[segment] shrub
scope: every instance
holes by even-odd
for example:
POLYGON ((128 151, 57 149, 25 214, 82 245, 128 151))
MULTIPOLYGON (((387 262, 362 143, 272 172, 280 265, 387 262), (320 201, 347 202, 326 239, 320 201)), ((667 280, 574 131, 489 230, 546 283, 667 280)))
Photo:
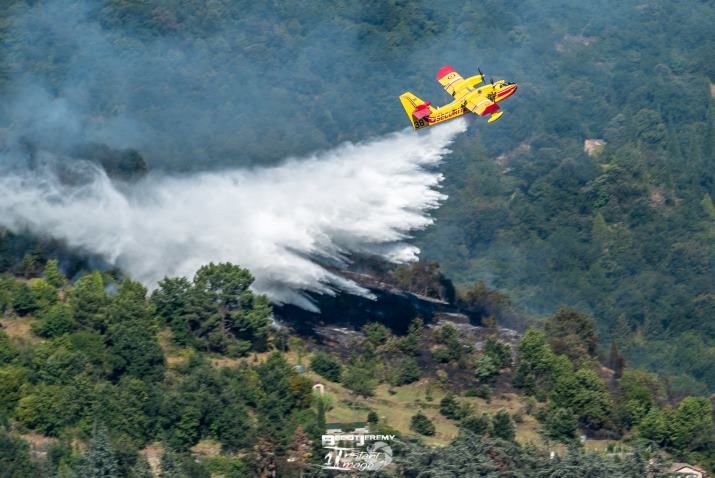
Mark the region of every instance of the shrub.
POLYGON ((310 368, 321 376, 333 382, 339 382, 342 371, 342 365, 338 359, 325 352, 316 352, 311 359, 310 368))
POLYGON ((421 412, 419 412, 415 415, 411 417, 410 428, 413 431, 422 435, 430 436, 434 435, 435 431, 435 427, 431 420, 421 412))

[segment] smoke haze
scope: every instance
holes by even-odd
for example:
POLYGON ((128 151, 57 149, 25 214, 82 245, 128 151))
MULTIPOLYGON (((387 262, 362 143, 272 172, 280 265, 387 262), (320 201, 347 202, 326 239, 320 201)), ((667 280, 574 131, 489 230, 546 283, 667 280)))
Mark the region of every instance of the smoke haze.
POLYGON ((255 289, 270 295, 275 302, 289 302, 309 309, 313 307, 302 291, 332 294, 337 290, 366 294, 361 288, 327 270, 321 263, 342 266, 352 252, 377 254, 396 262, 415 260, 419 250, 406 242, 410 232, 427 227, 432 221, 428 214, 444 197, 437 189, 443 177, 434 168, 447 152, 452 139, 466 128, 466 121, 458 120, 418 135, 410 129, 361 144, 345 144, 331 151, 304 159, 291 159, 279 166, 259 169, 238 169, 175 177, 151 175, 136 184, 118 187, 96 166, 80 161, 71 166, 71 175, 84 181, 67 183, 59 177, 55 156, 41 154, 34 170, 17 171, 0 177, 0 226, 65 240, 69 246, 100 255, 142 282, 153 285, 164 276, 191 276, 200 266, 209 262, 229 261, 249 268, 256 277, 255 289))

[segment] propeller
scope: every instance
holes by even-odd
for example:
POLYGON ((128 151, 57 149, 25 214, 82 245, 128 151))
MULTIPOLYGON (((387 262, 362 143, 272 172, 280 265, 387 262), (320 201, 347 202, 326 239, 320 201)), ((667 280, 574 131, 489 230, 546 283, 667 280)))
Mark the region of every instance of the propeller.
POLYGON ((484 78, 484 74, 483 73, 479 67, 478 65, 478 71, 480 75, 482 78, 482 79, 484 78))

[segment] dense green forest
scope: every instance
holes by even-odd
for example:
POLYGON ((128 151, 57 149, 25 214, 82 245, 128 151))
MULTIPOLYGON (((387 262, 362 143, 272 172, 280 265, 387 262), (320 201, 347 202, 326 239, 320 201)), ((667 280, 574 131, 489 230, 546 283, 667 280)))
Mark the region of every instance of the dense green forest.
MULTIPOLYGON (((432 328, 416 317, 405 334, 397 335, 376 321, 362 327, 362 338, 345 349, 328 348, 311 338, 301 339, 284 328, 271 328, 271 309, 265 298, 249 291, 253 278, 248 271, 232 264, 209 264, 198 270, 192 280, 167 277, 150 296, 142 284, 97 271, 84 273, 71 284, 52 258, 32 277, 4 277, 0 283, 0 405, 0 474, 3 478, 46 477, 168 477, 321 476, 321 436, 326 431, 326 415, 339 403, 312 390, 315 378, 351 391, 350 406, 365 414, 373 432, 395 434, 394 465, 379 471, 379 476, 541 476, 643 477, 646 472, 666 478, 669 459, 688 460, 713 469, 715 450, 712 402, 703 397, 674 398, 656 375, 626 366, 615 345, 607 360, 608 369, 599 360, 594 319, 564 307, 548 318, 543 328, 529 328, 514 349, 492 329, 483 348, 477 351, 450 321, 432 328), (433 419, 411 407, 402 413, 412 413, 410 431, 391 428, 389 419, 364 406, 384 382, 395 389, 427 380, 428 386, 418 407, 459 427, 459 435, 437 452, 419 439, 436 434, 433 419), (549 449, 517 440, 517 427, 527 420, 535 422, 544 444, 563 443, 571 447, 557 459, 549 457, 549 449), (517 391, 525 406, 518 411, 476 409, 472 397, 489 401, 511 389, 517 391), (579 434, 621 440, 619 447, 600 452, 580 446, 579 434), (302 372, 306 364, 316 376, 302 372)), ((499 314, 504 309, 494 305, 493 296, 481 286, 460 298, 499 314)), ((436 275, 433 284, 438 286, 445 278, 436 275)))
POLYGON ((507 106, 505 118, 495 125, 477 124, 459 138, 444 168, 449 199, 437 213, 437 224, 418 238, 426 259, 437 260, 459 285, 468 287, 480 280, 505 291, 537 314, 548 314, 564 303, 595 315, 603 343, 616 342, 629 360, 670 375, 674 388, 703 394, 715 390, 713 311, 713 173, 715 154, 712 83, 715 73, 712 2, 692 0, 665 2, 487 1, 478 5, 460 2, 212 2, 208 4, 167 0, 148 2, 117 0, 95 3, 9 1, 1 12, 0 91, 4 98, 1 125, 53 151, 81 140, 140 150, 152 169, 185 170, 270 162, 401 128, 407 123, 395 97, 406 89, 437 103, 446 97, 434 80, 436 70, 447 62, 467 75, 479 65, 490 75, 519 82, 520 90, 507 106), (589 156, 582 150, 585 139, 603 139, 608 143, 597 155, 589 156), (71 121, 58 120, 58 111, 70 114, 71 121))

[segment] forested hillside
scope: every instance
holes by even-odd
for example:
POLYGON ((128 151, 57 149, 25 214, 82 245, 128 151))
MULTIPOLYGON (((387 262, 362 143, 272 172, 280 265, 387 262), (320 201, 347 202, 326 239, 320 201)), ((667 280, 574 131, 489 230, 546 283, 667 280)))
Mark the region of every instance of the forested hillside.
MULTIPOLYGON (((321 439, 329 422, 366 421, 373 433, 391 434, 394 463, 376 472, 376 476, 530 477, 535 476, 590 476, 596 478, 668 477, 669 461, 687 460, 713 470, 715 451, 712 402, 704 397, 674 397, 657 375, 627 367, 615 347, 604 364, 600 362, 593 318, 564 307, 547 319, 544 328, 529 328, 521 338, 493 324, 508 309, 508 298, 480 285, 457 299, 461 304, 493 314, 485 327, 475 327, 455 313, 429 323, 413 316, 407 331, 397 335, 380 322, 370 322, 349 334, 347 341, 335 340, 318 329, 301 337, 285 325, 271 326, 272 312, 265 297, 250 292, 251 272, 229 263, 203 265, 192 279, 167 277, 151 295, 138 282, 97 271, 87 272, 71 283, 54 260, 48 260, 39 273, 0 279, 0 478, 54 477, 61 478, 170 478, 326 476, 320 465, 325 462, 321 439)), ((407 278, 438 292, 447 279, 435 272, 427 280, 418 267, 393 273, 395 286, 407 278)))
POLYGON ((479 279, 508 292, 536 313, 548 313, 564 302, 595 315, 604 343, 615 341, 631 361, 672 374, 674 388, 705 393, 715 389, 713 311, 713 172, 715 156, 712 87, 715 71, 712 3, 704 1, 655 2, 489 1, 476 5, 459 2, 212 2, 207 5, 180 1, 138 2, 119 0, 96 3, 10 1, 1 14, 0 89, 3 97, 2 116, 5 133, 50 151, 64 151, 74 143, 86 141, 139 150, 152 169, 183 170, 270 162, 405 127, 406 119, 395 97, 406 89, 437 103, 447 98, 434 80, 436 70, 447 62, 467 75, 479 65, 490 75, 518 82, 521 87, 497 125, 474 124, 458 141, 444 168, 449 199, 437 213, 437 224, 419 238, 426 258, 437 260, 460 285, 469 287, 479 279), (603 139, 608 144, 592 157, 583 151, 585 139, 603 139))

